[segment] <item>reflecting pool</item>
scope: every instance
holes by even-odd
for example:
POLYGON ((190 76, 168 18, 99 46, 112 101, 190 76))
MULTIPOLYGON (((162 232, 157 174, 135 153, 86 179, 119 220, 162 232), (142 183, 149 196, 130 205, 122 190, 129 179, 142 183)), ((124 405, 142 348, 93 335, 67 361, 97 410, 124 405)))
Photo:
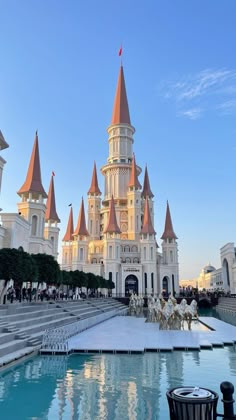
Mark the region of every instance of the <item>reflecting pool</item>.
MULTIPOLYGON (((22 364, 3 373, 0 377, 0 419, 9 420, 45 419, 54 420, 60 419, 101 420, 148 420, 159 419, 164 420, 169 418, 166 396, 166 390, 172 387, 183 386, 200 386, 209 388, 218 392, 221 397, 219 385, 224 379, 236 384, 236 352, 234 346, 190 352, 176 351, 172 352, 150 353, 133 355, 121 354, 74 355, 68 356, 40 356, 33 358, 22 364)), ((218 411, 222 412, 222 408, 219 404, 218 411)))

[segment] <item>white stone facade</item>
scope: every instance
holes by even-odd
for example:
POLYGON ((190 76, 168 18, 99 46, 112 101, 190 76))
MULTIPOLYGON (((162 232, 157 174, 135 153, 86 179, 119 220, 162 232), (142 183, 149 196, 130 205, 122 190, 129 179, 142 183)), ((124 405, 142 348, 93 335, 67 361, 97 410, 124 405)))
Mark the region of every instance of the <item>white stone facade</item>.
MULTIPOLYGON (((135 129, 128 123, 121 122, 111 125, 108 129, 108 137, 109 153, 106 164, 100 169, 104 177, 104 194, 102 200, 100 194, 88 194, 87 205, 88 210, 87 217, 87 227, 89 236, 71 238, 71 241, 62 241, 62 269, 69 270, 80 270, 100 275, 114 282, 113 295, 126 295, 133 290, 140 294, 159 294, 164 288, 168 293, 179 292, 179 271, 177 243, 175 239, 165 239, 162 243, 162 254, 158 250, 155 235, 141 233, 143 222, 145 198, 142 197, 141 188, 129 187, 132 167, 134 135, 135 129), (121 234, 104 234, 109 218, 109 205, 113 195, 116 217, 121 234)), ((151 219, 154 226, 154 203, 151 195, 148 200, 151 219)), ((137 175, 141 173, 141 168, 136 165, 137 175)))

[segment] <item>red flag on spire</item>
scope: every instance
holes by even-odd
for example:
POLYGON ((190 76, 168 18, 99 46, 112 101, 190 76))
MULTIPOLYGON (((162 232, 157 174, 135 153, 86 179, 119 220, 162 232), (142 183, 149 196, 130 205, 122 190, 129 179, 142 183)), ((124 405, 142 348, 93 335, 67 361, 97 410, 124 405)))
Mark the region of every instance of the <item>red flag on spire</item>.
POLYGON ((122 45, 119 50, 118 55, 121 56, 122 54, 122 45))

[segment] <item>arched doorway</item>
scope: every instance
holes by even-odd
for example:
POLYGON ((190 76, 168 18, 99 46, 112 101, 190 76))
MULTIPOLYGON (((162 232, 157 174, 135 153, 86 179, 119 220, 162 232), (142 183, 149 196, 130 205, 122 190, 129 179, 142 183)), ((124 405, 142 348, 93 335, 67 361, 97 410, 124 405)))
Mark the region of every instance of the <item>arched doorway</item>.
POLYGON ((166 276, 165 276, 162 281, 162 290, 164 295, 168 295, 169 291, 169 278, 166 276))
POLYGON ((229 269, 228 262, 226 258, 224 258, 222 266, 223 268, 223 278, 224 284, 226 279, 226 287, 227 285, 229 289, 230 287, 230 282, 229 273, 229 269))
POLYGON ((130 274, 132 275, 128 275, 125 280, 125 295, 128 296, 132 294, 133 293, 138 294, 138 278, 134 275, 130 274))

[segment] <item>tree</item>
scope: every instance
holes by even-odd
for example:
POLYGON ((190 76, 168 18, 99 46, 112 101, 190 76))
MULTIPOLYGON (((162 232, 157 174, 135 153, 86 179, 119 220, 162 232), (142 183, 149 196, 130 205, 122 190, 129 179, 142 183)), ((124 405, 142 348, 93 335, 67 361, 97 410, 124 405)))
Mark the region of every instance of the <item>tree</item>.
POLYGON ((79 287, 79 288, 83 287, 87 287, 88 281, 86 273, 82 272, 84 271, 75 270, 70 272, 72 277, 72 283, 74 287, 79 287))
POLYGON ((67 270, 62 270, 61 272, 62 284, 67 286, 71 286, 72 284, 72 279, 71 272, 65 271, 67 270))
POLYGON ((60 280, 60 268, 58 262, 57 262, 52 255, 37 253, 39 254, 31 254, 32 257, 36 264, 38 271, 38 281, 40 282, 44 282, 48 284, 56 284, 61 281, 60 280))
POLYGON ((88 283, 87 288, 92 289, 98 289, 99 285, 98 275, 97 277, 95 274, 91 273, 87 273, 88 281, 88 283))
POLYGON ((4 279, 3 287, 1 293, 1 302, 5 294, 8 281, 11 279, 15 282, 17 282, 18 287, 22 287, 22 282, 31 282, 37 280, 37 268, 35 263, 31 255, 21 249, 9 248, 4 248, 0 250, 0 279, 4 279))

